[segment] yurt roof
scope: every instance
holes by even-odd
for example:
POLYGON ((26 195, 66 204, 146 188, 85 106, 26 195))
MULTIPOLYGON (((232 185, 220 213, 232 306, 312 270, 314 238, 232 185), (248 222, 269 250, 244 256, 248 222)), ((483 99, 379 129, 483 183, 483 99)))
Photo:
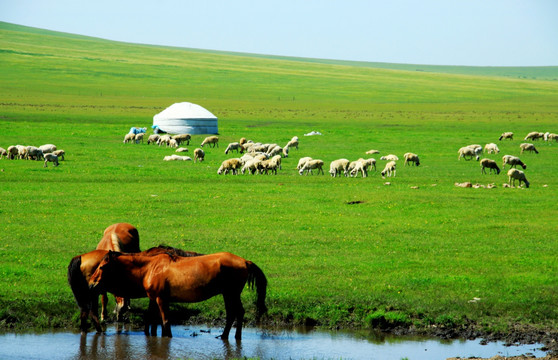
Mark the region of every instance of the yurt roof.
POLYGON ((193 103, 187 102, 182 102, 180 103, 175 103, 153 117, 154 120, 171 119, 217 119, 217 117, 209 111, 201 106, 193 103))

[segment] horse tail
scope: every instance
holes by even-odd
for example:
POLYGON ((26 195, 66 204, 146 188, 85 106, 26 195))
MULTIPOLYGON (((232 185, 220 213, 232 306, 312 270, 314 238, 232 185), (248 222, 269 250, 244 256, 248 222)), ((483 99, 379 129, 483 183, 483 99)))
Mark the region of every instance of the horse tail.
POLYGON ((73 258, 70 263, 68 267, 68 282, 70 286, 76 301, 81 310, 85 311, 89 310, 90 303, 89 298, 89 290, 87 282, 81 270, 81 255, 73 258))
POLYGON ((257 296, 256 300, 257 314, 258 319, 268 311, 267 307, 265 303, 266 293, 268 282, 266 277, 262 270, 255 264, 251 261, 247 261, 248 268, 249 274, 247 282, 249 287, 252 288, 256 287, 256 292, 257 296))

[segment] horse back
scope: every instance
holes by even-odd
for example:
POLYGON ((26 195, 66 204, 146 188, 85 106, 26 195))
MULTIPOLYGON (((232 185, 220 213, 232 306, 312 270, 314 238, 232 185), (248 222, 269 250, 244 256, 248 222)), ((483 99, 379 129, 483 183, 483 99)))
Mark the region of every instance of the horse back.
POLYGON ((102 238, 97 247, 98 250, 110 250, 128 253, 140 252, 139 243, 139 232, 134 226, 128 223, 119 223, 108 226, 105 230, 102 238))

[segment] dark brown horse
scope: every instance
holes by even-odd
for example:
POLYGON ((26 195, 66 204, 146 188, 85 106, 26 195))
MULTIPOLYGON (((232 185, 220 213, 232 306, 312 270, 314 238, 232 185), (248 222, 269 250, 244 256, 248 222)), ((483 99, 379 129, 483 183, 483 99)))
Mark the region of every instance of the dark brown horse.
MULTIPOLYGON (((97 332, 102 332, 98 317, 98 293, 92 293, 89 289, 89 281, 91 276, 96 270, 104 256, 110 251, 107 250, 96 250, 77 256, 72 259, 68 267, 68 281, 80 310, 80 329, 85 332, 88 330, 87 319, 90 316, 97 332)), ((167 253, 177 256, 199 256, 199 253, 185 251, 167 246, 160 245, 159 247, 155 247, 140 253, 135 253, 148 256, 156 254, 167 253)), ((149 325, 146 321, 146 332, 149 325)), ((148 313, 147 318, 150 318, 148 313)))
MULTIPOLYGON (((127 253, 135 253, 140 252, 139 239, 139 233, 136 227, 128 223, 116 223, 106 228, 101 239, 96 248, 96 250, 109 250, 127 253)), ((117 321, 121 321, 122 316, 129 307, 129 299, 119 297, 115 297, 116 305, 115 310, 117 321)), ((108 299, 106 293, 101 294, 101 304, 102 308, 101 315, 101 320, 105 320, 107 317, 107 309, 108 299)))
POLYGON ((265 303, 267 280, 261 269, 252 262, 230 253, 219 253, 195 257, 178 257, 167 254, 148 256, 134 255, 109 252, 103 259, 90 279, 90 286, 92 290, 111 292, 118 296, 134 298, 148 297, 150 301, 150 309, 158 308, 162 323, 162 336, 172 336, 168 315, 170 302, 200 302, 219 294, 223 295, 226 312, 226 324, 221 339, 227 339, 233 322, 237 321, 236 339, 241 339, 243 321, 245 312, 241 300, 241 293, 246 283, 251 287, 255 285, 257 293, 256 302, 258 317, 267 311, 265 303))

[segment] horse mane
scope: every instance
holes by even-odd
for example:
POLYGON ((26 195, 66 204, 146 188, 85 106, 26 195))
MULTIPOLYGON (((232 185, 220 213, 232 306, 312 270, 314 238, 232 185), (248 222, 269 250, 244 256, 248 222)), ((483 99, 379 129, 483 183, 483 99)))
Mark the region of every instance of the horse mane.
POLYGON ((169 246, 162 244, 158 246, 150 249, 147 251, 154 249, 158 249, 165 250, 165 252, 169 254, 174 261, 176 256, 181 257, 193 257, 205 255, 199 253, 187 251, 169 246))

